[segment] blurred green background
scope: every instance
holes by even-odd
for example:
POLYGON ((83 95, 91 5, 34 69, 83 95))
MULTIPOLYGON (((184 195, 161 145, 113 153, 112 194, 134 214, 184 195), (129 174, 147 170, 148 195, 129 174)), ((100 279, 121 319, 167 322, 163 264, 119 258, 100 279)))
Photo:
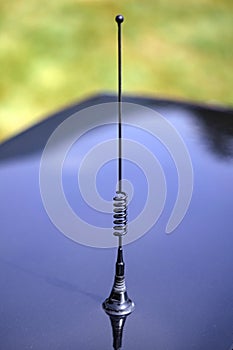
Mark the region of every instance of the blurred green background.
POLYGON ((1 69, 0 90, 0 140, 3 140, 44 118, 50 113, 97 92, 115 92, 117 84, 116 79, 116 25, 114 19, 116 14, 121 13, 126 17, 123 27, 124 61, 124 80, 123 87, 124 93, 145 95, 227 105, 233 106, 233 0, 120 0, 116 1, 110 0, 56 0, 44 1, 32 0, 28 1, 12 0, 0 2, 0 65, 1 69))

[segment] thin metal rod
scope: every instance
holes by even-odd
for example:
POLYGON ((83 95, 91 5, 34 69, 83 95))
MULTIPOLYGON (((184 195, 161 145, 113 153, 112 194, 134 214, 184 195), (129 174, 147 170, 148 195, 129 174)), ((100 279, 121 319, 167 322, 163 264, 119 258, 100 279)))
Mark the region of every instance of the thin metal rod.
POLYGON ((113 346, 115 350, 120 350, 121 346, 121 342, 122 332, 125 319, 121 319, 123 323, 113 322, 113 315, 119 321, 121 317, 125 317, 133 311, 135 306, 131 299, 129 299, 126 289, 125 278, 125 266, 123 258, 122 236, 127 232, 127 196, 122 190, 121 179, 122 181, 122 119, 121 121, 122 113, 122 102, 121 98, 122 82, 122 74, 121 70, 122 66, 121 59, 121 24, 124 20, 123 15, 118 15, 115 19, 118 25, 118 153, 118 161, 119 159, 118 168, 118 184, 119 192, 116 197, 113 198, 114 202, 115 200, 119 203, 114 203, 114 231, 115 229, 114 235, 119 237, 116 263, 115 268, 115 275, 114 282, 110 296, 104 301, 103 306, 106 313, 110 316, 113 330, 114 343, 113 346))
MULTIPOLYGON (((121 30, 121 25, 124 21, 124 17, 121 15, 117 15, 115 19, 118 25, 118 191, 121 192, 122 190, 122 49, 121 30)), ((122 247, 122 238, 120 235, 119 238, 118 244, 119 248, 122 247)))
POLYGON ((118 15, 117 17, 116 15, 116 21, 118 25, 118 189, 121 193, 122 189, 122 184, 121 186, 122 178, 122 50, 121 29, 121 24, 124 20, 124 18, 122 15, 118 15))

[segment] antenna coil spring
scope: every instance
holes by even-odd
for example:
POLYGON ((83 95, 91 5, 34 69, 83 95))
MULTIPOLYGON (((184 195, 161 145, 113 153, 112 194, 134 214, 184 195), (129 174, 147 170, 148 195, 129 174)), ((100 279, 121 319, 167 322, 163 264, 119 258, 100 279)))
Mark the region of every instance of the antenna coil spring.
POLYGON ((114 232, 113 234, 118 237, 120 237, 124 236, 127 232, 127 194, 122 191, 118 191, 117 190, 116 195, 113 199, 113 211, 114 213, 113 218, 114 218, 113 222, 114 226, 113 225, 114 232))

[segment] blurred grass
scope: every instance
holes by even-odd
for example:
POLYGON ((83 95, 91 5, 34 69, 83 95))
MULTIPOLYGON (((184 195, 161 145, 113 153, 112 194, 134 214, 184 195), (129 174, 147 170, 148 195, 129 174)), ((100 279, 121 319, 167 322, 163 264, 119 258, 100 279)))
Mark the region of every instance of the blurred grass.
POLYGON ((146 0, 142 1, 136 0, 120 0, 116 3, 110 0, 82 0, 30 1, 12 0, 8 2, 0 2, 0 65, 1 69, 0 90, 0 140, 3 140, 41 119, 53 111, 63 106, 100 91, 116 91, 116 25, 114 21, 115 14, 122 13, 126 19, 123 27, 124 59, 124 92, 221 104, 233 106, 233 72, 232 68, 233 56, 233 0, 146 0))

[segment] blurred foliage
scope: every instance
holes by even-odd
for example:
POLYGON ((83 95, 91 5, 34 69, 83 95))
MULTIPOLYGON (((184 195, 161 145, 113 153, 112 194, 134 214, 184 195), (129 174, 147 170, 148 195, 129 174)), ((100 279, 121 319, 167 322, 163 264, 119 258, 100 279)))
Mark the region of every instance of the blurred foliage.
POLYGON ((119 0, 115 2, 111 0, 68 0, 32 1, 12 0, 8 2, 0 2, 0 65, 1 69, 0 90, 0 140, 4 139, 41 119, 53 111, 97 92, 116 91, 116 25, 114 21, 115 14, 122 13, 126 20, 123 26, 124 64, 124 93, 148 95, 230 105, 233 105, 233 72, 232 68, 233 56, 233 0, 143 0, 119 0))

